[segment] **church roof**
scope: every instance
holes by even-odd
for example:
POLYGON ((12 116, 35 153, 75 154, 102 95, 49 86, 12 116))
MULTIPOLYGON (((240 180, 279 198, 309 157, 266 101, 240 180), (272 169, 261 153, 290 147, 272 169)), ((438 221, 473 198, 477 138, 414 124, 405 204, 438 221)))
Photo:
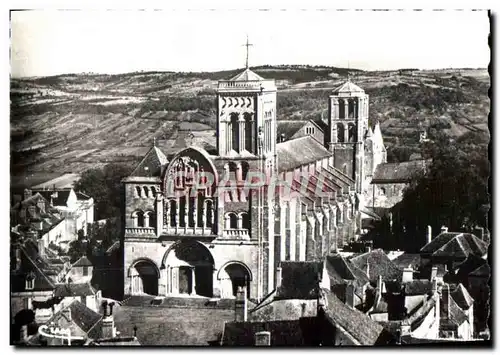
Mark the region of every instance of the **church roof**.
POLYGON ((260 76, 252 71, 248 68, 242 72, 231 78, 230 81, 259 81, 266 80, 260 76))
POLYGON ((372 183, 383 183, 396 182, 405 183, 409 182, 413 179, 417 178, 425 173, 425 169, 429 164, 429 160, 413 160, 415 161, 410 161, 395 163, 383 163, 378 165, 373 176, 372 183))
POLYGON ((157 146, 153 146, 146 155, 130 175, 130 176, 143 177, 160 177, 162 168, 168 164, 168 159, 161 150, 157 146))
POLYGON ((333 94, 341 94, 339 95, 346 94, 363 94, 366 92, 358 86, 353 83, 349 80, 344 83, 333 90, 333 94))
POLYGON ((469 293, 461 283, 456 286, 452 286, 451 289, 451 295, 456 302, 458 306, 464 310, 466 310, 470 308, 473 304, 475 300, 471 297, 469 293))
POLYGON ((328 151, 325 147, 316 140, 309 136, 302 137, 281 143, 276 145, 278 158, 278 171, 281 172, 292 170, 301 166, 312 163, 325 158, 330 157, 332 153, 328 151))
POLYGON ((277 123, 277 135, 279 139, 283 134, 286 140, 290 139, 290 138, 298 132, 308 121, 306 120, 278 120, 277 123))

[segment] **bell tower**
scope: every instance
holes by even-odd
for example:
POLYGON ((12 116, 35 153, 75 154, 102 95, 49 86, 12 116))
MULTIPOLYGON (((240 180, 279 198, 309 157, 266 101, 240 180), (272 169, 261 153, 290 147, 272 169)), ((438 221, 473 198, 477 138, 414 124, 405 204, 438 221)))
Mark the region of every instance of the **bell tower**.
POLYGON ((248 49, 250 45, 247 38, 247 51, 246 68, 243 72, 228 80, 222 80, 218 82, 217 99, 217 149, 219 157, 233 160, 259 158, 264 159, 269 167, 275 168, 276 152, 276 97, 277 91, 274 80, 264 79, 248 68, 248 49))
POLYGON ((361 194, 363 190, 364 172, 364 136, 368 128, 368 117, 369 97, 360 86, 353 84, 349 78, 345 83, 335 89, 329 97, 329 115, 328 124, 327 145, 329 149, 333 154, 335 167, 355 180, 356 184, 356 193, 361 194))

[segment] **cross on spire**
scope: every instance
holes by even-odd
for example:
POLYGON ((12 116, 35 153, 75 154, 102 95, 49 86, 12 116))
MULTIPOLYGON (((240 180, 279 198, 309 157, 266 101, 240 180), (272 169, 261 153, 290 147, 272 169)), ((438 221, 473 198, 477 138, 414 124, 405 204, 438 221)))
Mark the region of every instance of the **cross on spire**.
POLYGON ((246 46, 246 69, 250 68, 249 67, 248 59, 249 57, 249 47, 254 45, 249 43, 248 35, 247 34, 247 39, 245 44, 242 46, 246 46))

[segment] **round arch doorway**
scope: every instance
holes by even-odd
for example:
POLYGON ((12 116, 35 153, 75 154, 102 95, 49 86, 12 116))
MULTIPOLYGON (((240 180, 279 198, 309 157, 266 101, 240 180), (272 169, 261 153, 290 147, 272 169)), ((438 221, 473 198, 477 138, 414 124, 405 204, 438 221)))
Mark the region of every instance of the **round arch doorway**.
POLYGON ((251 297, 250 296, 250 283, 252 280, 252 276, 251 272, 248 267, 244 264, 240 262, 229 262, 223 266, 220 270, 218 274, 218 278, 221 284, 221 298, 234 298, 236 294, 239 287, 245 286, 247 291, 247 298, 251 297))
POLYGON ((167 252, 164 257, 163 266, 166 275, 164 276, 166 287, 166 294, 171 295, 181 295, 213 297, 213 284, 214 260, 209 250, 202 244, 194 240, 184 240, 174 244, 167 252))
POLYGON ((131 266, 129 271, 131 280, 131 294, 141 294, 158 295, 158 290, 159 278, 160 274, 158 269, 156 265, 151 261, 146 259, 138 260, 131 266))

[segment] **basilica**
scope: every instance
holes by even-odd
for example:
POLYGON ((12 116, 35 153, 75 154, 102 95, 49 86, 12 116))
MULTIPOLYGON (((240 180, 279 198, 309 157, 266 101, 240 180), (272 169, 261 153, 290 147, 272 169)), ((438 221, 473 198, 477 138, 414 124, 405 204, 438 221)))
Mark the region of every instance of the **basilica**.
POLYGON ((245 70, 231 79, 218 81, 217 106, 216 148, 213 153, 194 145, 167 156, 155 143, 128 178, 123 179, 125 192, 124 221, 124 294, 129 295, 145 294, 166 296, 233 298, 239 286, 246 286, 249 298, 259 301, 276 287, 280 261, 307 261, 318 260, 341 249, 360 235, 370 198, 370 183, 376 166, 387 161, 379 126, 369 127, 369 96, 350 80, 333 89, 325 106, 329 112, 327 120, 305 122, 292 136, 281 135, 276 102, 277 88, 274 80, 263 79, 247 67, 245 70), (255 183, 255 176, 264 176, 260 183, 255 183))

